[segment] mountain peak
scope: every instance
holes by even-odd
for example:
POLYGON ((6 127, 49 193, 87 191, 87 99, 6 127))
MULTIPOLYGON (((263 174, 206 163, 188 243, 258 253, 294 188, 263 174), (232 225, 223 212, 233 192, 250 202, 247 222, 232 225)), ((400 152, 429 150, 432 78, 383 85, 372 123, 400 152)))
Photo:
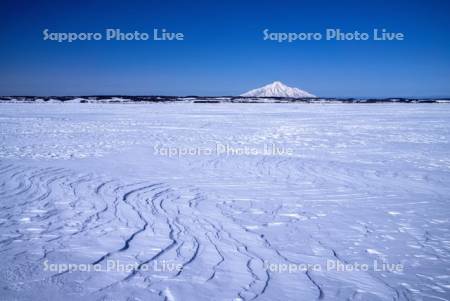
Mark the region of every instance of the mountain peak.
POLYGON ((298 88, 288 86, 284 84, 280 81, 274 81, 273 83, 263 86, 263 87, 251 90, 240 95, 246 97, 289 97, 296 98, 317 97, 314 95, 309 93, 298 88))

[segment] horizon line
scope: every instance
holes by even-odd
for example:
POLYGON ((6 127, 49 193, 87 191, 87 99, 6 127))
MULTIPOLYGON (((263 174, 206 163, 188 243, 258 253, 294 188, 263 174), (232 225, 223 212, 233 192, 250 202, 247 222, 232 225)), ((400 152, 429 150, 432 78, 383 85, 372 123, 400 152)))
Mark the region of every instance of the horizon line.
POLYGON ((287 98, 291 99, 296 98, 301 99, 305 98, 318 99, 360 99, 364 98, 371 99, 434 99, 450 98, 450 95, 422 96, 326 96, 304 97, 290 97, 268 96, 252 96, 230 95, 198 95, 192 94, 180 95, 158 94, 65 94, 53 94, 55 95, 47 94, 48 95, 40 94, 26 94, 22 95, 0 95, 0 97, 42 97, 46 98, 53 97, 181 97, 195 97, 202 98, 200 97, 209 98, 229 97, 250 98, 287 98))

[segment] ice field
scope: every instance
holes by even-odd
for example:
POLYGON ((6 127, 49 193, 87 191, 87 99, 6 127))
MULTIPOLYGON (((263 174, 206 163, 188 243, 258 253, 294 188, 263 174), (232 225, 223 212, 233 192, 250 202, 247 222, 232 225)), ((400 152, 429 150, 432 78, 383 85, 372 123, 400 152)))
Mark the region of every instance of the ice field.
POLYGON ((0 109, 0 300, 241 300, 450 300, 450 106, 446 104, 195 104, 14 104, 2 103, 0 109))

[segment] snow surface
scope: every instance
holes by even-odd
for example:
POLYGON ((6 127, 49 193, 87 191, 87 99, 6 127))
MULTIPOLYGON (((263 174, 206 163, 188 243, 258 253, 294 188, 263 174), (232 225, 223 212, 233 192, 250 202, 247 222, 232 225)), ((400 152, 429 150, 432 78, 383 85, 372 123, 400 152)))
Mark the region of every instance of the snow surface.
POLYGON ((450 106, 418 104, 328 104, 163 104, 141 105, 75 104, 0 104, 0 300, 189 300, 448 300, 450 295, 450 106), (170 157, 153 149, 214 148, 218 144, 262 150, 268 145, 294 150, 292 154, 181 154, 170 157), (100 271, 48 270, 49 265, 61 267, 65 264, 102 267, 100 271), (327 262, 350 266, 369 265, 368 271, 325 269, 327 262), (133 268, 105 270, 108 262, 130 264, 133 268), (401 265, 404 269, 378 269, 383 265, 401 265))
POLYGON ((273 83, 263 86, 263 87, 251 90, 240 95, 246 97, 286 97, 299 98, 312 97, 316 97, 316 96, 300 89, 288 86, 279 81, 274 81, 273 83))

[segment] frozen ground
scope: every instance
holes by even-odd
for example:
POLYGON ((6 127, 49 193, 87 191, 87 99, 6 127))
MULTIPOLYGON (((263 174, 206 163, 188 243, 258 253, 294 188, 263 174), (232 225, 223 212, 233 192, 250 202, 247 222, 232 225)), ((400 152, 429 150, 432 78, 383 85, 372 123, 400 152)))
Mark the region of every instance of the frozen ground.
POLYGON ((435 104, 313 105, 299 104, 0 104, 0 300, 322 300, 450 300, 450 106, 435 104))

